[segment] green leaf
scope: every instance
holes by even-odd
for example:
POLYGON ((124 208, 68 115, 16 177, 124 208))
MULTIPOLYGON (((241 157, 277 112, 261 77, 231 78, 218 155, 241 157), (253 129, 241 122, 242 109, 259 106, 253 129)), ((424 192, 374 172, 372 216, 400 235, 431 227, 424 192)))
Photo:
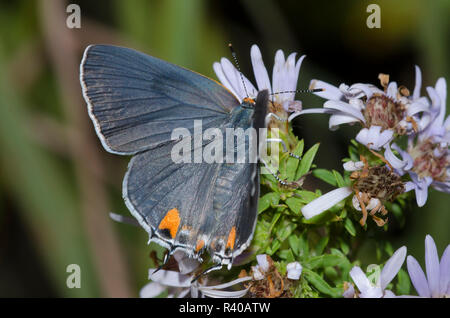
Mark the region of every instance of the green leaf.
POLYGON ((271 192, 264 195, 259 199, 258 206, 258 213, 260 213, 264 211, 270 207, 271 205, 275 205, 279 203, 280 197, 281 196, 277 193, 275 192, 271 192))
POLYGON ((328 267, 337 266, 344 264, 348 260, 342 256, 330 254, 324 254, 326 255, 315 256, 308 259, 304 264, 306 266, 310 269, 320 268, 324 268, 328 267))
MULTIPOLYGON (((289 181, 293 181, 295 178, 297 169, 299 164, 301 160, 300 160, 296 158, 290 157, 287 159, 286 168, 286 176, 289 181)), ((293 154, 297 155, 298 156, 302 156, 304 145, 304 143, 303 138, 302 140, 298 142, 293 152, 293 154)))
POLYGON ((338 187, 345 187, 346 185, 344 180, 340 173, 335 170, 332 170, 334 176, 336 180, 338 187))
POLYGON ((356 234, 356 229, 351 219, 350 218, 346 218, 344 222, 344 226, 347 231, 351 236, 355 236, 356 234))
POLYGON ((401 269, 399 270, 397 277, 398 281, 396 286, 398 295, 407 295, 411 292, 410 291, 411 284, 409 276, 405 270, 401 269))
POLYGON ((328 243, 329 239, 329 237, 327 236, 323 236, 316 245, 316 249, 315 247, 316 253, 317 255, 321 255, 323 252, 328 243))
POLYGON ((290 263, 295 261, 295 258, 293 253, 291 249, 287 249, 279 252, 278 254, 280 258, 286 260, 286 262, 290 263))
POLYGON ((337 184, 336 179, 333 173, 325 169, 314 169, 312 173, 314 176, 331 185, 336 186, 337 184))
POLYGON ((284 220, 277 226, 276 235, 277 239, 281 242, 285 241, 295 229, 297 226, 298 225, 291 222, 288 220, 284 220))
POLYGON ((350 250, 349 246, 343 239, 339 238, 340 247, 343 253, 347 255, 348 254, 350 250))
POLYGON ((285 200, 285 202, 289 208, 291 210, 295 213, 297 214, 300 213, 301 208, 304 206, 304 200, 301 199, 296 197, 290 197, 285 200))
POLYGON ((288 241, 292 251, 293 251, 294 254, 298 256, 300 253, 300 238, 295 235, 291 235, 290 237, 289 235, 288 241))
POLYGON ((310 169, 314 158, 318 150, 320 144, 318 143, 317 143, 308 150, 301 161, 297 171, 295 179, 298 179, 308 172, 310 169))
POLYGON ((306 204, 312 201, 320 196, 320 195, 317 194, 313 192, 304 190, 296 190, 294 195, 301 200, 302 200, 302 203, 306 204))
POLYGON ((330 286, 325 280, 316 273, 306 268, 303 269, 303 274, 306 279, 318 290, 324 294, 329 295, 327 296, 337 297, 341 296, 339 292, 335 289, 330 286))
POLYGON ((308 241, 306 236, 306 232, 304 232, 299 238, 299 252, 300 256, 304 257, 308 257, 309 253, 309 248, 308 241))

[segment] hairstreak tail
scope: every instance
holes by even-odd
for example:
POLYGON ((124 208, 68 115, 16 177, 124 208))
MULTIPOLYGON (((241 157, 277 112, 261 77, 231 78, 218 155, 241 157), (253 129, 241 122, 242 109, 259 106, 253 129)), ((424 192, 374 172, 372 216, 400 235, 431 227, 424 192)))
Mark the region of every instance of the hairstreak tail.
MULTIPOLYGON (((171 140, 172 130, 181 127, 186 128, 191 134, 195 133, 194 121, 201 120, 204 129, 217 128, 223 132, 227 128, 264 128, 268 99, 268 91, 260 91, 255 101, 249 106, 248 101, 241 104, 235 96, 219 83, 202 75, 131 49, 107 45, 92 45, 86 48, 80 67, 80 80, 84 97, 97 134, 105 149, 114 154, 133 156, 130 162, 123 183, 123 197, 128 208, 141 225, 150 234, 150 239, 169 249, 168 255, 179 249, 200 260, 203 253, 208 250, 215 264, 231 266, 233 259, 249 246, 256 222, 259 187, 259 168, 257 163, 205 163, 174 162, 171 157, 173 147, 184 140, 171 140)), ((202 143, 199 147, 205 148, 208 143, 202 143)))

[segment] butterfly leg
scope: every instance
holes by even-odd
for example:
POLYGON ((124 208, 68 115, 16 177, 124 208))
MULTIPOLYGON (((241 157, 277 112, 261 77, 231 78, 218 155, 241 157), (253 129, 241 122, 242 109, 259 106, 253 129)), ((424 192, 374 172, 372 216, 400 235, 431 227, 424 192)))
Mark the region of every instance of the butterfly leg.
POLYGON ((168 262, 173 253, 174 253, 175 249, 173 248, 171 248, 165 255, 163 261, 163 263, 159 266, 157 268, 153 273, 155 273, 162 269, 168 262))
POLYGON ((280 172, 279 171, 273 172, 272 168, 267 163, 264 159, 260 158, 259 160, 263 163, 266 168, 275 179, 283 186, 291 188, 298 188, 302 186, 307 174, 301 177, 299 180, 295 181, 290 181, 283 179, 282 180, 279 176, 280 172))
POLYGON ((301 156, 296 155, 288 151, 287 147, 285 143, 282 139, 278 138, 270 138, 266 139, 266 142, 276 142, 280 143, 283 147, 283 152, 288 153, 290 157, 292 157, 301 160, 301 156))

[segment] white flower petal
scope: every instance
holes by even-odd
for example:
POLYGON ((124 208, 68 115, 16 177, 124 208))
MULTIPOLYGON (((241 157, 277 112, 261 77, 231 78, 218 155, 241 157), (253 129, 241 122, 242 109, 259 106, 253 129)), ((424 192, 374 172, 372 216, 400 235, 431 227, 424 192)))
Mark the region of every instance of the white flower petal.
POLYGON ((312 201, 306 205, 301 209, 303 215, 305 219, 309 219, 327 210, 347 197, 354 192, 352 190, 350 187, 343 187, 336 189, 329 192, 312 201))
POLYGON ((425 239, 425 259, 427 279, 429 287, 432 297, 439 297, 440 285, 440 268, 439 259, 436 246, 434 240, 430 235, 427 235, 425 239))
POLYGON ((140 294, 140 298, 151 298, 155 297, 159 295, 166 290, 167 290, 167 286, 165 286, 161 284, 153 282, 151 282, 147 284, 140 290, 139 296, 140 294))
MULTIPOLYGON (((285 67, 285 59, 284 54, 282 50, 277 50, 276 55, 275 53, 275 58, 272 77, 272 84, 273 92, 274 94, 290 90, 286 88, 288 81, 286 72, 285 67)), ((276 95, 276 97, 280 97, 282 96, 276 95)), ((286 95, 284 94, 279 94, 282 95, 286 95)), ((259 88, 259 83, 258 86, 259 88)))
POLYGON ((236 92, 231 84, 228 80, 228 79, 223 70, 221 63, 217 62, 216 61, 213 65, 213 68, 215 72, 217 77, 222 84, 234 95, 238 98, 241 103, 242 101, 245 96, 241 96, 236 92))
POLYGON ((269 263, 266 254, 260 254, 256 256, 256 259, 261 270, 265 272, 268 271, 269 267, 269 263))
POLYGON ((348 123, 352 123, 359 122, 359 119, 355 118, 356 117, 345 115, 335 114, 331 116, 330 115, 329 124, 329 129, 333 131, 337 129, 339 125, 348 123))
POLYGON ((419 264, 415 258, 411 256, 407 256, 407 267, 408 271, 411 281, 417 292, 421 297, 427 297, 427 298, 431 297, 431 293, 430 293, 427 280, 423 271, 419 264))
POLYGON ((271 87, 270 80, 268 75, 267 70, 264 64, 261 53, 257 45, 253 45, 251 48, 251 57, 253 69, 258 88, 259 91, 266 89, 268 89, 270 94, 273 92, 271 87))
POLYGON ((238 278, 236 279, 226 283, 218 285, 206 286, 201 286, 200 289, 203 290, 213 290, 213 289, 217 290, 227 288, 237 284, 251 280, 252 280, 252 277, 248 276, 244 276, 246 277, 238 278))
POLYGON ((349 285, 347 290, 344 291, 343 296, 345 298, 354 298, 355 292, 354 288, 352 284, 347 284, 349 285))
POLYGON ((176 259, 181 274, 188 274, 194 271, 200 264, 196 259, 191 258, 185 253, 179 250, 176 250, 174 254, 174 258, 176 259))
POLYGON ((380 285, 383 291, 386 287, 398 273, 404 262, 406 257, 407 249, 404 245, 396 251, 390 258, 386 263, 382 270, 380 278, 380 285))
POLYGON ((369 280, 361 269, 360 267, 356 266, 351 269, 350 273, 349 273, 356 286, 357 286, 360 292, 360 297, 363 298, 380 298, 383 296, 381 288, 372 285, 369 280))
POLYGON ((316 95, 325 99, 332 100, 341 100, 344 96, 341 90, 337 87, 327 83, 320 80, 319 80, 314 79, 310 81, 309 89, 316 89, 320 88, 324 89, 324 91, 313 93, 316 95))
POLYGON ((292 262, 286 265, 288 266, 286 267, 287 271, 287 277, 288 279, 297 280, 299 279, 302 272, 302 267, 300 263, 298 262, 292 262))
POLYGON ((343 168, 347 171, 356 171, 360 170, 364 167, 364 163, 363 161, 359 161, 355 162, 353 161, 349 161, 343 164, 343 168))
POLYGON ((390 82, 387 88, 387 96, 394 100, 397 100, 397 94, 398 90, 397 83, 395 82, 390 82))
POLYGON ((185 275, 178 272, 167 270, 160 270, 155 273, 155 269, 149 269, 149 278, 153 281, 167 286, 176 287, 191 287, 191 278, 189 275, 185 275))
POLYGON ((393 131, 389 130, 385 130, 381 132, 381 126, 372 126, 368 129, 364 127, 357 135, 355 139, 360 143, 366 146, 371 149, 378 150, 393 139, 393 131))
POLYGON ((422 76, 420 68, 416 65, 415 66, 415 87, 413 93, 413 100, 415 100, 419 98, 420 97, 420 93, 422 82, 422 76))
POLYGON ((393 168, 398 169, 403 169, 407 164, 408 163, 404 160, 401 160, 396 157, 392 151, 391 147, 390 147, 389 143, 385 145, 385 150, 384 155, 387 161, 391 164, 393 168))
POLYGON ((325 102, 324 104, 324 108, 333 109, 342 112, 342 115, 352 116, 357 119, 364 123, 365 123, 365 120, 362 113, 358 110, 356 109, 352 106, 347 103, 340 101, 328 100, 330 101, 325 102))

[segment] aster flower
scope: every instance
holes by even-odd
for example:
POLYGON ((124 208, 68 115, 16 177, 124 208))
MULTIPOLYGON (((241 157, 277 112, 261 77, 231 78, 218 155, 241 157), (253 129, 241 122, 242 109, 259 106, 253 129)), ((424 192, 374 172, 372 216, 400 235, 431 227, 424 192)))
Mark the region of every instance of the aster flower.
POLYGON ((431 186, 439 191, 450 193, 450 153, 448 148, 450 141, 450 116, 445 119, 446 105, 446 79, 440 78, 434 87, 428 87, 427 90, 432 101, 430 117, 430 123, 424 130, 409 138, 407 150, 403 150, 395 144, 385 146, 385 156, 398 174, 403 175, 408 173, 412 180, 406 184, 407 191, 411 190, 415 190, 416 198, 418 206, 423 206, 426 202, 428 194, 428 187, 431 186), (401 157, 401 159, 394 154, 392 149, 396 150, 401 157))
POLYGON ((298 262, 292 262, 287 264, 286 269, 286 275, 281 275, 270 256, 265 254, 256 255, 257 264, 251 267, 251 273, 253 280, 246 285, 249 291, 249 297, 266 298, 284 297, 290 295, 289 287, 292 282, 300 278, 302 271, 302 265, 298 262))
POLYGON ((437 249, 433 238, 428 234, 425 239, 425 254, 426 276, 418 262, 413 256, 407 256, 407 266, 409 275, 411 279, 412 283, 420 297, 435 298, 450 297, 450 243, 446 248, 439 262, 439 259, 437 249))
POLYGON ((354 180, 352 187, 342 187, 331 191, 310 202, 301 209, 304 218, 309 219, 329 209, 341 201, 353 194, 352 203, 355 209, 362 212, 362 217, 359 223, 364 226, 369 213, 378 226, 384 225, 388 221, 375 215, 379 212, 384 216, 388 213, 383 204, 383 201, 391 200, 400 193, 404 192, 404 185, 400 178, 396 173, 391 171, 385 166, 376 166, 370 167, 364 157, 360 157, 364 160, 356 162, 350 161, 343 164, 344 169, 352 172, 350 179, 354 180))
POLYGON ((295 91, 297 86, 297 82, 301 65, 305 55, 301 56, 296 62, 296 53, 291 53, 286 59, 282 50, 276 52, 272 76, 272 84, 271 82, 260 51, 257 45, 251 46, 251 58, 254 74, 258 89, 244 76, 240 73, 228 59, 222 58, 220 62, 215 62, 213 65, 214 70, 221 83, 227 88, 242 102, 246 98, 255 99, 258 91, 266 89, 272 94, 271 103, 268 107, 275 108, 270 111, 278 115, 281 110, 288 111, 293 108, 298 110, 301 105, 301 101, 294 101, 295 91))
POLYGON ((356 294, 352 285, 344 292, 343 296, 347 298, 352 298, 356 295, 362 298, 372 298, 395 297, 394 292, 385 289, 391 281, 395 278, 402 266, 406 257, 407 248, 404 246, 397 250, 389 259, 384 266, 376 282, 372 283, 360 267, 356 266, 350 271, 350 275, 353 281, 358 288, 360 294, 356 294))
POLYGON ((152 281, 143 287, 140 292, 140 298, 150 298, 155 297, 167 290, 169 299, 174 297, 181 298, 186 297, 189 293, 192 298, 202 297, 223 298, 237 298, 242 297, 247 293, 247 289, 243 289, 236 291, 228 291, 223 289, 251 280, 252 278, 248 276, 239 278, 227 283, 216 285, 207 285, 208 280, 205 276, 192 282, 195 277, 195 271, 199 265, 197 261, 188 257, 185 253, 177 251, 174 256, 178 263, 179 271, 167 270, 163 270, 149 269, 149 277, 152 281))
POLYGON ((381 90, 374 85, 358 83, 350 86, 342 84, 338 88, 321 80, 311 80, 310 89, 317 87, 324 88, 324 91, 315 94, 327 100, 322 108, 302 110, 289 116, 289 121, 300 115, 310 113, 330 113, 329 128, 334 131, 342 124, 359 122, 363 127, 357 135, 355 140, 371 149, 380 150, 383 146, 392 141, 395 135, 403 135, 408 134, 415 130, 424 130, 427 120, 416 122, 418 113, 429 111, 429 102, 425 97, 420 97, 421 77, 420 69, 416 65, 416 82, 413 95, 409 97, 409 91, 403 87, 399 88, 396 82, 389 82, 388 75, 380 74, 380 79, 385 90, 381 90))

